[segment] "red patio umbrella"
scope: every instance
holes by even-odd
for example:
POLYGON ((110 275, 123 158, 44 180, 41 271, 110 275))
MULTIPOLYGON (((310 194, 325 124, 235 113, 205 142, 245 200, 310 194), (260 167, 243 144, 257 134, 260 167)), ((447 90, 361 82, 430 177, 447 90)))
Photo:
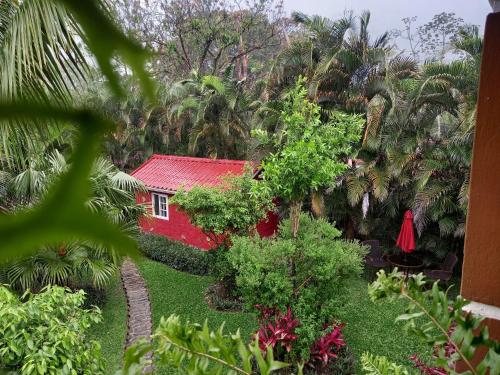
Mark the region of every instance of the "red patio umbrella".
POLYGON ((397 239, 396 246, 402 249, 402 251, 406 253, 412 253, 415 249, 415 243, 413 225, 413 215, 411 211, 407 210, 404 215, 404 218, 399 235, 397 239))

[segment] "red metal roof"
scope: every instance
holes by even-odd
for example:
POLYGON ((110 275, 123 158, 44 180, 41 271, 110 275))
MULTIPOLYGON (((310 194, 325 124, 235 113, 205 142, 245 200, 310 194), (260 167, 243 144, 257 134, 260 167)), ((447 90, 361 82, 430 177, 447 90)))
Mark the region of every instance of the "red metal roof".
POLYGON ((240 175, 243 173, 245 164, 249 162, 242 160, 228 160, 178 156, 155 154, 132 173, 132 176, 142 181, 149 190, 163 190, 176 192, 182 185, 186 191, 190 189, 195 185, 213 186, 220 183, 220 177, 229 173, 240 175))

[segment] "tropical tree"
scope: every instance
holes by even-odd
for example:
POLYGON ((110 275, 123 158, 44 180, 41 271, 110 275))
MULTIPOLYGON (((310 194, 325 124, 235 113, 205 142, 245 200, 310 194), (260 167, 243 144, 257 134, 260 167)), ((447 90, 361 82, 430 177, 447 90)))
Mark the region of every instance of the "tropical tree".
POLYGON ((370 13, 366 11, 360 17, 355 17, 350 13, 335 21, 319 16, 310 17, 301 13, 293 13, 293 20, 305 29, 305 33, 301 35, 292 42, 289 47, 283 50, 278 57, 271 73, 270 84, 270 90, 274 87, 279 91, 292 84, 299 75, 306 77, 308 84, 308 95, 313 98, 324 108, 333 108, 351 112, 364 112, 367 100, 371 98, 374 87, 373 82, 385 60, 385 56, 390 49, 389 44, 389 34, 385 33, 373 40, 368 31, 370 13))
POLYGON ((171 90, 171 98, 177 98, 177 103, 173 105, 171 110, 177 120, 186 115, 190 122, 188 152, 193 155, 199 155, 223 158, 245 158, 247 154, 247 147, 252 126, 251 119, 252 111, 257 108, 258 103, 254 101, 251 94, 245 84, 245 80, 237 81, 231 78, 231 72, 227 71, 223 78, 210 75, 202 76, 195 72, 191 73, 191 78, 175 83, 171 90))
POLYGON ((244 4, 234 0, 206 0, 202 2, 194 0, 182 0, 164 1, 152 0, 147 3, 126 0, 115 3, 120 21, 131 34, 155 52, 155 57, 151 62, 152 73, 165 84, 187 77, 193 69, 203 75, 222 76, 227 69, 231 69, 234 78, 239 80, 246 78, 253 80, 263 73, 281 45, 286 24, 281 0, 249 0, 244 4))
MULTIPOLYGON (((3 266, 4 281, 17 288, 37 290, 46 285, 52 284, 75 287, 82 286, 89 280, 94 287, 103 287, 117 271, 121 258, 115 249, 108 249, 88 241, 74 241, 42 248, 32 256, 14 260, 3 266)), ((90 178, 91 194, 86 204, 90 210, 104 215, 130 235, 136 233, 138 217, 144 213, 144 208, 136 204, 134 192, 143 189, 142 183, 132 177, 120 171, 108 160, 101 158, 95 161, 90 178)), ((11 178, 7 185, 11 208, 15 210, 34 205, 46 194, 50 187, 69 166, 65 158, 59 151, 54 150, 45 157, 32 161, 28 168, 11 178)))
POLYGON ((455 46, 466 58, 448 63, 427 63, 419 70, 408 67, 403 77, 389 68, 379 91, 368 104, 367 121, 363 142, 356 165, 346 176, 347 198, 352 206, 358 206, 360 215, 350 217, 355 222, 358 232, 366 235, 380 224, 379 220, 371 221, 370 216, 379 217, 382 210, 385 221, 398 220, 404 210, 413 208, 418 231, 421 235, 425 228, 432 239, 432 247, 426 240, 420 241, 427 248, 434 247, 439 254, 447 250, 439 244, 440 238, 461 238, 464 234, 470 163, 475 115, 475 107, 480 57, 482 43, 475 28, 463 30, 455 46))
MULTIPOLYGON (((81 88, 89 74, 89 69, 86 56, 79 41, 84 37, 82 30, 74 18, 61 3, 49 0, 29 0, 25 1, 4 0, 0 1, 0 97, 4 100, 24 99, 40 103, 56 103, 62 106, 69 106, 77 89, 81 88)), ((55 128, 54 121, 0 121, 0 160, 3 165, 7 164, 25 167, 38 142, 50 143, 52 139, 48 128, 55 128)))
POLYGON ((281 114, 282 120, 284 125, 280 132, 270 135, 263 130, 253 133, 264 142, 272 143, 275 149, 262 163, 263 171, 263 178, 269 185, 276 195, 290 202, 290 213, 292 238, 297 238, 300 214, 303 201, 311 191, 315 191, 324 187, 334 185, 335 179, 347 169, 347 158, 351 153, 353 144, 359 141, 363 119, 358 116, 338 112, 332 115, 331 121, 325 124, 321 122, 319 106, 306 98, 307 91, 303 85, 304 80, 299 80, 285 102, 285 107, 281 114))

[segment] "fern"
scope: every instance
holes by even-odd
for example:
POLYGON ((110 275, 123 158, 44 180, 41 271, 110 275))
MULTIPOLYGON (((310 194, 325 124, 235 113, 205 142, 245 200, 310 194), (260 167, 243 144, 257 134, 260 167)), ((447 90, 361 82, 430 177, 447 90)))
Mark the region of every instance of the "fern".
POLYGON ((382 356, 376 356, 366 352, 361 356, 361 362, 363 370, 366 375, 408 375, 417 374, 414 372, 409 372, 404 366, 398 365, 389 361, 386 357, 382 356))

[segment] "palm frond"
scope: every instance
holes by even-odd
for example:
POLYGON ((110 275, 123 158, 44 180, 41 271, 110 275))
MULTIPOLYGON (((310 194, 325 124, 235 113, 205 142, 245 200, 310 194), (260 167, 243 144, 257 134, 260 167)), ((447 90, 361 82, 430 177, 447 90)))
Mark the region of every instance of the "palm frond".
MULTIPOLYGON (((28 0, 20 2, 9 0, 5 0, 0 3, 0 98, 7 100, 21 98, 45 102, 55 101, 61 105, 68 105, 74 93, 87 76, 89 71, 87 61, 77 41, 83 37, 80 29, 61 3, 48 0, 28 0)), ((56 125, 50 122, 34 123, 3 121, 0 125, 0 160, 9 164, 24 167, 29 156, 29 150, 34 148, 37 142, 43 142, 45 129, 56 125)))
POLYGON ((128 174, 121 171, 117 171, 111 178, 111 181, 114 187, 118 188, 118 189, 130 192, 134 192, 145 191, 145 187, 143 183, 139 180, 128 174))

